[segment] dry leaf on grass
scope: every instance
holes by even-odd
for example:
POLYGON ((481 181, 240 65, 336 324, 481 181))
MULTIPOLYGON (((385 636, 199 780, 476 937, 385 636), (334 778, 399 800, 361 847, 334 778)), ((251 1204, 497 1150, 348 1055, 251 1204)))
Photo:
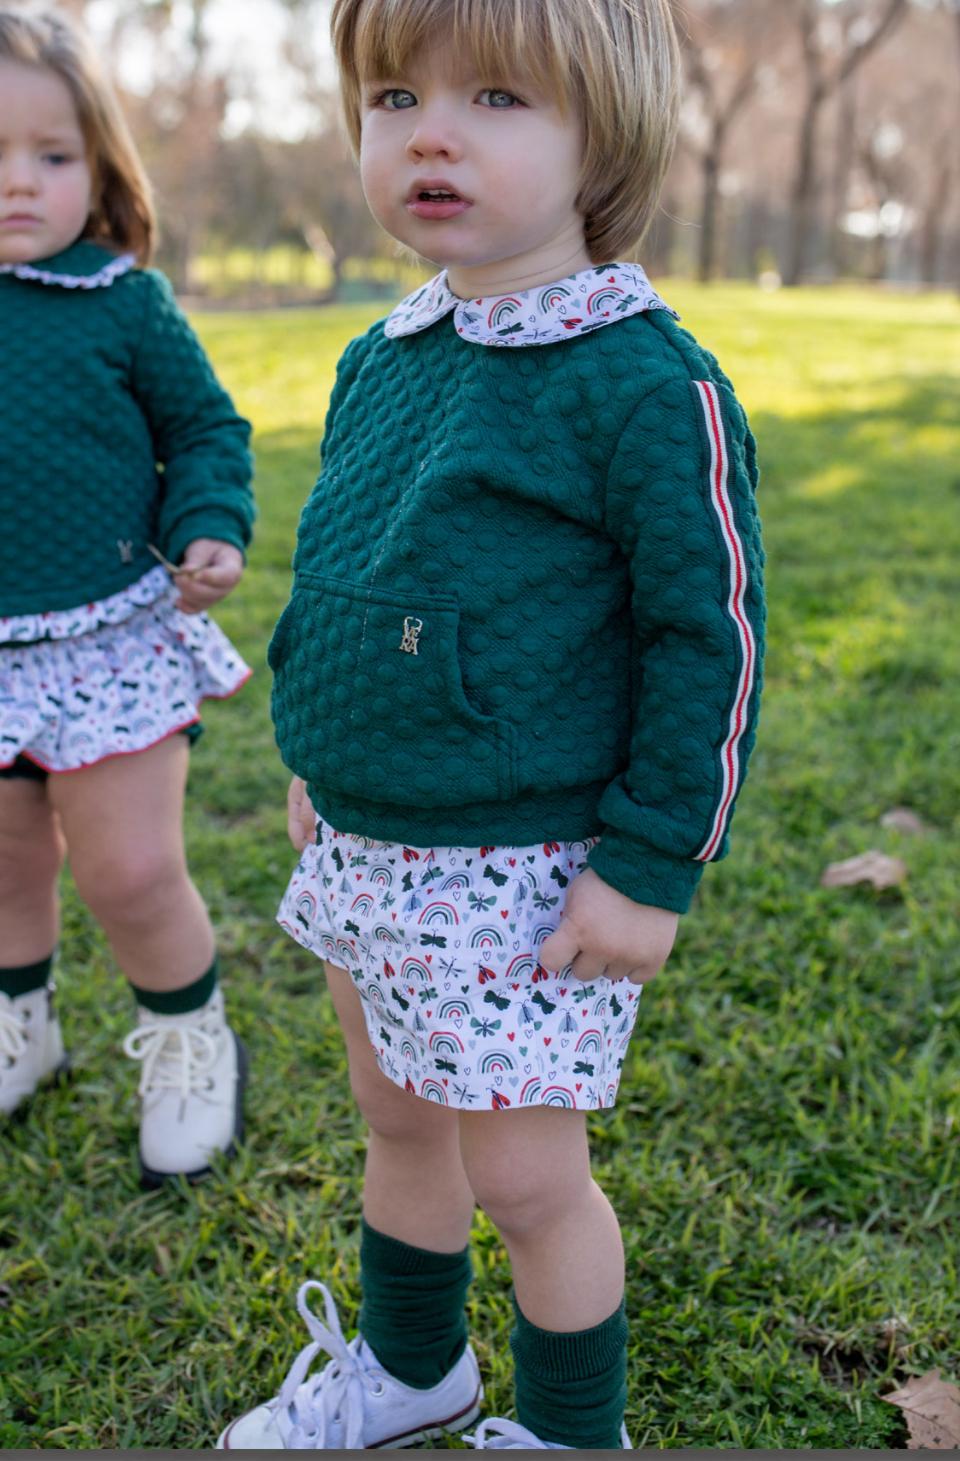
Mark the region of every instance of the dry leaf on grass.
POLYGON ((911 1377, 902 1388, 881 1398, 902 1410, 906 1418, 909 1432, 908 1449, 960 1449, 960 1390, 956 1385, 941 1379, 939 1370, 935 1369, 920 1377, 911 1377))
POLYGON ((903 807, 895 807, 882 816, 879 823, 883 828, 893 830, 912 835, 921 835, 927 832, 927 826, 919 816, 909 808, 903 807))
POLYGON ((866 882, 872 883, 876 889, 881 890, 903 883, 907 876, 907 865, 900 859, 891 857, 876 850, 870 850, 846 861, 830 864, 821 877, 821 886, 829 888, 848 886, 866 882))

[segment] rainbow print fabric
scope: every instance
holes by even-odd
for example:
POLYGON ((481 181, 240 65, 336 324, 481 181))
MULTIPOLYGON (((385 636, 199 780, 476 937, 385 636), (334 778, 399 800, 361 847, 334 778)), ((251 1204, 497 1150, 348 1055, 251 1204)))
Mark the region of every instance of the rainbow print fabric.
POLYGON ((488 346, 533 346, 557 343, 583 335, 627 317, 653 310, 666 310, 676 317, 676 312, 657 294, 643 269, 637 264, 615 263, 606 267, 586 269, 555 283, 507 295, 465 300, 451 292, 444 271, 399 303, 388 318, 384 331, 389 339, 415 334, 451 314, 458 335, 469 342, 488 346))
POLYGON ((305 849, 281 904, 277 921, 302 946, 350 974, 361 997, 368 1032, 381 1071, 403 1089, 443 1105, 472 1110, 506 1110, 520 1106, 545 1105, 588 1110, 613 1106, 637 1010, 640 986, 603 979, 586 985, 566 972, 550 974, 537 963, 536 949, 558 925, 570 883, 583 867, 593 842, 547 843, 532 847, 412 848, 338 832, 320 820, 317 840, 305 849))

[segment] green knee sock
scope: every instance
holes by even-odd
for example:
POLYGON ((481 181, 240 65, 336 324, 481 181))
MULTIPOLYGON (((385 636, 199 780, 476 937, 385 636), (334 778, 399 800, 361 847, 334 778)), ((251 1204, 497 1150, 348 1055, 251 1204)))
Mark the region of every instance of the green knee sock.
POLYGON ((53 960, 53 953, 47 958, 30 965, 7 967, 0 967, 0 992, 12 999, 34 992, 39 989, 45 988, 50 978, 53 960))
POLYGON ((414 1247, 373 1229, 363 1220, 360 1250, 360 1266, 363 1297, 360 1314, 360 1331, 384 1369, 400 1382, 422 1390, 438 1384, 460 1359, 468 1342, 464 1305, 472 1273, 468 1248, 449 1255, 414 1247))
POLYGON ((218 959, 215 954, 213 962, 206 972, 188 986, 170 991, 157 991, 143 989, 130 982, 130 986, 138 1005, 154 1013, 162 1015, 181 1015, 200 1009, 208 1003, 216 988, 218 979, 218 959))
POLYGON ((516 1326, 510 1338, 515 1362, 516 1409, 519 1422, 541 1439, 577 1449, 621 1449, 621 1429, 626 1401, 626 1345, 628 1332, 623 1302, 609 1318, 593 1328, 570 1333, 551 1332, 538 1328, 526 1319, 515 1302, 516 1326))

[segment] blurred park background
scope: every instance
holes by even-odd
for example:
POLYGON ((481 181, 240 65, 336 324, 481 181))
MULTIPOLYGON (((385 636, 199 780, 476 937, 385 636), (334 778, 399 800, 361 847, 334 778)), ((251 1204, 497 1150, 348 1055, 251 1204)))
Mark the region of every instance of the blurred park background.
MULTIPOLYGON (((768 284, 851 278, 914 286, 960 286, 960 0, 686 0, 677 10, 683 36, 687 87, 681 139, 659 217, 642 256, 652 276, 761 278, 768 284)), ((69 7, 86 21, 120 90, 158 192, 164 232, 160 261, 182 293, 255 302, 391 295, 410 273, 365 211, 352 160, 339 128, 327 28, 330 0, 71 0, 69 7)))

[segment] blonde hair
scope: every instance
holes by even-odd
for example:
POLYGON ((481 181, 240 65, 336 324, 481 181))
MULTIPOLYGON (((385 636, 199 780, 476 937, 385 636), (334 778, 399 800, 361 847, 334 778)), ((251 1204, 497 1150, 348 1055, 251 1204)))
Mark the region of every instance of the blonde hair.
POLYGON ((67 17, 53 8, 24 5, 0 5, 0 59, 55 72, 68 87, 74 102, 93 177, 93 201, 90 216, 81 236, 134 253, 142 265, 151 259, 156 226, 150 185, 115 95, 102 72, 91 45, 67 17))
POLYGON ((359 149, 363 82, 402 74, 414 55, 446 38, 472 54, 479 72, 491 85, 525 78, 579 116, 584 130, 584 154, 578 208, 583 217, 587 249, 594 264, 607 264, 638 245, 652 220, 677 134, 680 88, 679 49, 669 0, 335 0, 331 23, 347 128, 355 150, 359 149))

